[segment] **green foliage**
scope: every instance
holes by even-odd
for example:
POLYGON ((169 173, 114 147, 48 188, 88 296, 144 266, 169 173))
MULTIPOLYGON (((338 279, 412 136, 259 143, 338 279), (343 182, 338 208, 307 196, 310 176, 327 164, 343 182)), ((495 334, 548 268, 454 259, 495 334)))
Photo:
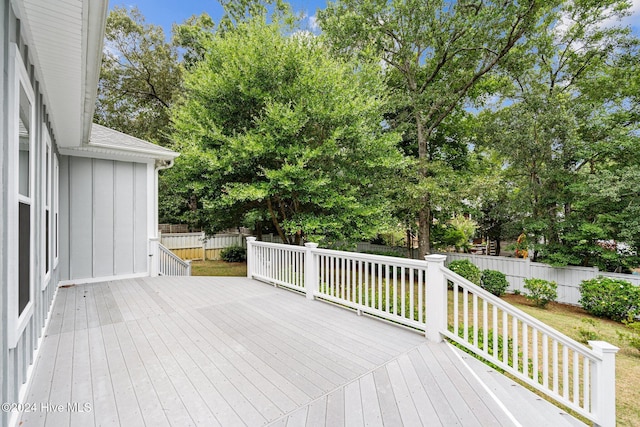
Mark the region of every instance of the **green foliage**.
POLYGON ((240 246, 232 246, 222 249, 220 255, 221 259, 227 262, 242 262, 246 261, 247 256, 245 248, 240 246))
POLYGON ((94 119, 98 123, 142 139, 169 146, 170 108, 180 90, 182 78, 182 70, 179 64, 177 49, 165 40, 165 34, 160 26, 146 24, 143 16, 137 8, 130 9, 115 7, 108 15, 106 24, 105 45, 98 89, 98 95, 94 119))
POLYGON ((320 243, 370 238, 384 225, 391 222, 389 188, 405 161, 396 146, 398 135, 380 126, 387 105, 379 65, 357 63, 334 58, 317 38, 301 33, 285 36, 278 25, 252 20, 207 42, 205 58, 186 74, 184 98, 173 110, 174 136, 182 153, 171 173, 187 175, 185 187, 193 190, 178 194, 182 200, 194 199, 207 230, 214 232, 235 222, 244 222, 244 216, 257 211, 263 213, 286 243, 297 243, 302 240, 312 240, 320 243))
POLYGON ((640 288, 627 281, 600 276, 590 280, 584 280, 580 285, 580 290, 581 296, 579 302, 586 311, 596 316, 601 317, 609 318, 616 321, 621 321, 633 319, 640 314, 640 288))
POLYGON ((482 273, 480 269, 468 260, 456 260, 449 263, 448 268, 452 271, 458 274, 473 283, 479 285, 481 284, 481 279, 482 273))
POLYGON ((620 339, 628 342, 629 345, 639 351, 640 351, 640 322, 625 322, 630 332, 629 334, 623 333, 617 330, 617 334, 620 339))
POLYGON ((362 253, 375 255, 388 256, 393 257, 406 258, 404 255, 396 251, 384 250, 369 250, 365 251, 362 251, 362 253))
POLYGON ((509 285, 505 275, 501 272, 496 270, 491 270, 487 269, 482 271, 480 286, 494 295, 498 296, 502 296, 506 291, 509 285))
POLYGON ((544 308, 548 303, 557 300, 557 283, 552 281, 542 280, 544 279, 529 278, 531 279, 524 279, 525 284, 524 288, 530 291, 524 296, 528 299, 534 302, 536 306, 544 308))
POLYGON ((595 320, 588 318, 582 318, 581 321, 583 326, 577 328, 578 331, 579 341, 585 344, 589 341, 601 339, 600 335, 597 329, 597 324, 595 320))
POLYGON ((413 170, 412 185, 403 201, 407 214, 419 223, 420 254, 428 253, 433 206, 445 206, 437 199, 450 189, 455 171, 466 165, 467 141, 451 137, 450 121, 457 121, 455 116, 463 116, 463 104, 468 98, 475 99, 494 87, 483 79, 503 61, 521 38, 530 33, 541 23, 544 28, 547 22, 541 18, 556 6, 556 1, 504 2, 484 2, 472 5, 462 2, 426 2, 422 0, 363 1, 339 0, 328 4, 327 9, 318 12, 318 19, 323 32, 336 50, 346 55, 355 55, 376 61, 384 61, 387 65, 388 84, 396 109, 390 116, 388 122, 393 127, 404 131, 407 151, 419 159, 413 170))

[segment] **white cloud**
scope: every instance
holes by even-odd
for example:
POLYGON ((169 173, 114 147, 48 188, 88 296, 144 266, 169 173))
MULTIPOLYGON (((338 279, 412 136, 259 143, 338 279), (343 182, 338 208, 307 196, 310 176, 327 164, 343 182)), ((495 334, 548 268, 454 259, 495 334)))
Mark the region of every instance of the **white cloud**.
POLYGON ((312 32, 316 33, 320 31, 320 29, 319 25, 317 21, 317 16, 315 15, 311 16, 309 16, 307 20, 308 22, 309 27, 312 32))

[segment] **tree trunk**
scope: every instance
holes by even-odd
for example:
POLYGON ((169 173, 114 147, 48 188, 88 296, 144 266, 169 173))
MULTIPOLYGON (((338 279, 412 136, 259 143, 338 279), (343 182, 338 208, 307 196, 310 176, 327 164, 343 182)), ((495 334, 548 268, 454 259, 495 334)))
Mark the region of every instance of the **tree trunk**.
MULTIPOLYGON (((424 256, 430 253, 430 225, 431 220, 430 197, 428 193, 421 197, 421 205, 418 214, 418 227, 419 259, 424 259, 424 256)), ((419 169, 420 179, 427 179, 427 172, 426 163, 428 160, 428 139, 425 132, 420 111, 416 108, 415 116, 418 144, 419 169)))
POLYGON ((290 242, 286 236, 285 235, 279 223, 271 201, 271 199, 267 198, 267 205, 273 224, 277 231, 279 236, 282 240, 282 242, 286 244, 290 244, 290 242))

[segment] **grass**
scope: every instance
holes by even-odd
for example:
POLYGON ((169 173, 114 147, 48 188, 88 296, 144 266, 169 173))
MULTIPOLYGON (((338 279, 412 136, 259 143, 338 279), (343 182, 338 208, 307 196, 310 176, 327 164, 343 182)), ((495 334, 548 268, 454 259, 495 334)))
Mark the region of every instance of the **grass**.
POLYGON ((632 347, 618 336, 618 332, 629 334, 629 328, 620 323, 591 316, 581 308, 562 304, 550 303, 546 309, 538 308, 521 295, 507 295, 502 298, 515 306, 575 340, 584 342, 585 335, 591 335, 591 339, 606 341, 621 348, 616 357, 616 392, 617 426, 640 426, 640 388, 638 384, 640 377, 640 351, 632 347))
POLYGON ((208 260, 204 261, 192 261, 192 276, 231 276, 246 277, 247 271, 247 267, 246 262, 231 263, 219 260, 208 260))

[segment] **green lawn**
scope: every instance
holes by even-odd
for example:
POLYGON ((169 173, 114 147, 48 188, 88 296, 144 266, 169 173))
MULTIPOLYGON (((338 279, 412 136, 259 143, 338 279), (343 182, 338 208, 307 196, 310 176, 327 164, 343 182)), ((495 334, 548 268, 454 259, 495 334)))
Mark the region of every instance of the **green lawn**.
POLYGON ((242 276, 246 277, 247 271, 246 262, 236 263, 230 263, 218 260, 209 260, 205 261, 192 261, 192 276, 242 276))

